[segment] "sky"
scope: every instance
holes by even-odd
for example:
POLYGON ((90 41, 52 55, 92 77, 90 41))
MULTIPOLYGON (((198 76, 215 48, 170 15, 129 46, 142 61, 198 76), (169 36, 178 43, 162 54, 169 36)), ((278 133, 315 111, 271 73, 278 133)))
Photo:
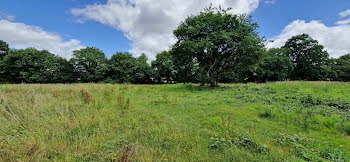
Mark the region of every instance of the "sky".
POLYGON ((117 52, 130 52, 136 57, 144 53, 153 61, 156 54, 167 49, 176 41, 172 32, 187 16, 197 14, 211 4, 225 8, 232 7, 231 14, 242 13, 252 16, 254 21, 260 25, 258 31, 261 37, 265 37, 270 42, 266 44, 266 48, 279 48, 290 38, 295 35, 305 33, 309 34, 321 44, 325 46, 331 57, 335 58, 350 52, 350 0, 48 0, 0 0, 0 40, 6 41, 13 48, 23 48, 32 47, 48 50, 53 53, 68 59, 72 57, 72 51, 91 46, 99 48, 109 57, 117 52))

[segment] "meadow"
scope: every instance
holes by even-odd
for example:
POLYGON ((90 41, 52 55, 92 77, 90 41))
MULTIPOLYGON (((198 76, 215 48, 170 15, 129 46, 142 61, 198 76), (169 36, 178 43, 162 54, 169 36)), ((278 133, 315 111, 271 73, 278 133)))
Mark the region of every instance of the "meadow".
POLYGON ((20 84, 16 85, 8 84, 0 85, 0 161, 350 161, 350 83, 324 82, 277 82, 262 84, 221 84, 219 88, 208 88, 193 84, 145 85, 81 84, 20 84))

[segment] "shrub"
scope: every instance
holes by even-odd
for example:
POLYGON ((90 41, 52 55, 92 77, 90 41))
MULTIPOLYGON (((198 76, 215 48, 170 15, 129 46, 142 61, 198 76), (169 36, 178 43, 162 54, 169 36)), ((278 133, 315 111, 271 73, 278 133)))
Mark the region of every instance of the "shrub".
POLYGON ((228 141, 224 138, 212 137, 211 139, 210 137, 211 143, 209 147, 211 149, 215 149, 219 150, 225 148, 223 147, 228 147, 229 145, 229 141, 228 141))
POLYGON ((252 152, 257 153, 267 153, 269 151, 267 147, 263 145, 261 145, 257 143, 251 139, 246 137, 241 137, 243 138, 238 138, 238 140, 234 141, 234 144, 239 147, 242 148, 243 148, 252 152))
POLYGON ((273 111, 270 109, 268 109, 262 112, 259 112, 259 117, 264 118, 270 118, 274 117, 273 111))
POLYGON ((315 103, 313 99, 312 95, 308 94, 307 96, 301 97, 301 99, 300 100, 303 106, 313 106, 315 103))

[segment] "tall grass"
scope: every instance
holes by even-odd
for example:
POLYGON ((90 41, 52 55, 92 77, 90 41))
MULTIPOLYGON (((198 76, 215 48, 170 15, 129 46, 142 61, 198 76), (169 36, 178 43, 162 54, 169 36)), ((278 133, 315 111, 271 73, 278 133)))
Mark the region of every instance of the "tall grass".
POLYGON ((181 84, 165 85, 122 85, 102 84, 42 85, 38 84, 16 85, 0 85, 0 161, 305 161, 348 161, 350 157, 350 128, 349 124, 350 114, 350 83, 302 82, 278 82, 265 84, 224 84, 219 88, 213 89, 200 87, 194 84, 186 85, 181 84))

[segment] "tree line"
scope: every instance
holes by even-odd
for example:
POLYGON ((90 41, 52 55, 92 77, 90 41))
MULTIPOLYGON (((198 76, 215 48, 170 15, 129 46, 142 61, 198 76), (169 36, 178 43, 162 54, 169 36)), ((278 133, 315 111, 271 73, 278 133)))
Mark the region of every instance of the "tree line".
POLYGON ((109 58, 99 49, 94 47, 87 47, 73 52, 73 57, 69 60, 53 54, 46 50, 39 50, 34 48, 20 49, 10 49, 6 42, 0 40, 0 83, 119 83, 152 84, 187 82, 199 83, 202 85, 209 84, 214 87, 221 83, 259 82, 293 80, 301 80, 320 81, 324 80, 335 81, 350 81, 350 53, 338 58, 330 58, 328 53, 323 46, 307 34, 296 35, 291 38, 280 48, 267 49, 265 45, 267 41, 260 37, 257 32, 258 24, 252 21, 251 17, 244 15, 226 13, 228 10, 209 7, 199 14, 190 16, 173 31, 177 41, 169 50, 157 54, 156 59, 149 64, 147 56, 143 54, 138 57, 134 57, 128 52, 118 52, 109 58))

